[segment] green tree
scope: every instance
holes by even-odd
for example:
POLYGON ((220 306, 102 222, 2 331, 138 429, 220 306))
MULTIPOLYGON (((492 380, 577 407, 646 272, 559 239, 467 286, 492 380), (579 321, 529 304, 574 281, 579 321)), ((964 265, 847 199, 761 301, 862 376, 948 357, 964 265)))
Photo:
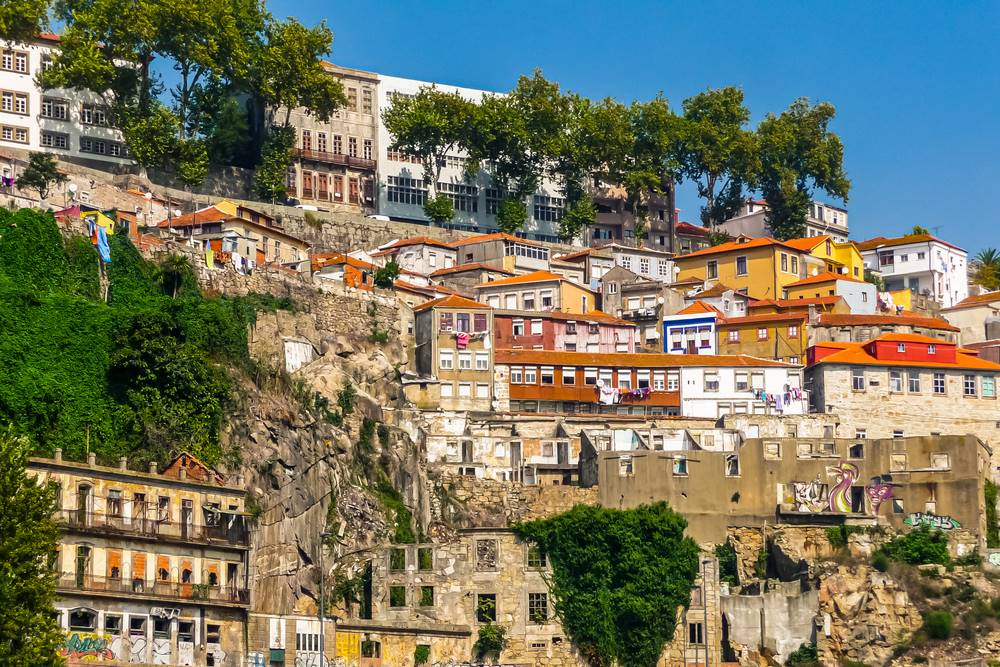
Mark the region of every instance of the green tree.
POLYGON ((994 248, 985 248, 978 253, 970 263, 973 271, 972 280, 977 284, 989 290, 995 290, 1000 289, 1000 253, 994 248))
POLYGON ((423 88, 414 97, 395 96, 382 114, 383 123, 392 137, 391 148, 417 158, 422 162, 424 180, 429 184, 428 200, 436 198, 437 186, 446 155, 466 142, 475 111, 475 104, 456 93, 446 93, 432 86, 423 88))
POLYGON ((829 125, 835 115, 834 105, 824 102, 812 106, 805 97, 793 102, 786 111, 777 116, 770 114, 758 125, 757 133, 761 162, 759 188, 768 205, 767 222, 774 237, 780 240, 799 237, 804 234, 807 211, 815 188, 846 201, 850 190, 850 183, 843 166, 844 148, 839 136, 829 130, 829 125))
POLYGON ((434 222, 438 224, 442 224, 451 222, 455 215, 455 209, 452 201, 447 195, 439 194, 434 197, 429 197, 423 207, 425 214, 434 222))
POLYGON ((133 158, 142 166, 148 168, 161 167, 168 164, 177 151, 178 142, 177 138, 178 126, 177 118, 168 108, 158 102, 154 102, 147 114, 124 110, 120 117, 123 121, 121 128, 133 158))
POLYGON ((53 518, 56 510, 56 489, 54 484, 40 486, 25 472, 31 444, 24 438, 16 437, 8 431, 0 434, 0 521, 0 561, 5 564, 0 570, 0 608, 3 612, 0 622, 0 664, 16 667, 53 666, 64 664, 57 652, 63 640, 62 631, 53 612, 55 597, 54 559, 59 539, 59 530, 53 518))
POLYGON ((196 186, 203 182, 208 172, 209 158, 206 142, 199 139, 187 139, 179 141, 177 149, 176 168, 181 181, 189 186, 196 186))
POLYGON ((728 87, 702 92, 683 101, 683 121, 681 125, 680 158, 684 175, 695 183, 700 197, 704 199, 701 215, 703 225, 713 228, 721 222, 735 215, 743 201, 745 187, 752 186, 760 166, 754 133, 745 129, 751 114, 745 105, 743 92, 739 88, 728 87))
POLYGON ((680 181, 683 171, 681 155, 684 121, 671 110, 667 99, 661 95, 648 102, 632 104, 630 112, 635 142, 630 161, 626 165, 621 182, 625 186, 629 208, 635 220, 644 219, 648 216, 648 200, 652 195, 666 198, 669 232, 672 243, 676 221, 674 201, 676 185, 680 181))
POLYGON ((391 289, 400 274, 400 268, 397 262, 393 259, 386 263, 386 265, 377 269, 374 274, 373 279, 375 286, 385 289, 391 289))
POLYGON ((927 228, 920 225, 914 225, 909 235, 930 235, 930 231, 927 228))
POLYGON ((268 201, 284 201, 286 196, 286 178, 288 170, 292 163, 295 140, 295 132, 293 127, 287 125, 283 126, 272 126, 268 131, 263 148, 261 162, 254 174, 253 185, 255 194, 263 200, 268 201))
POLYGON ((555 603, 556 614, 575 646, 590 665, 605 667, 615 664, 637 667, 654 667, 659 659, 664 645, 673 638, 678 607, 689 604, 691 588, 699 566, 699 549, 692 539, 684 536, 686 521, 662 502, 626 510, 578 505, 568 512, 553 517, 515 526, 514 530, 522 538, 538 545, 551 563, 552 575, 549 584, 555 603))
POLYGON ((502 201, 499 206, 497 214, 497 223, 500 230, 505 233, 512 234, 524 226, 527 220, 527 210, 524 201, 520 199, 510 198, 502 201))
POLYGON ((559 236, 562 241, 569 242, 577 238, 581 231, 596 223, 596 208, 591 198, 582 193, 574 202, 568 203, 567 208, 559 222, 559 236))
POLYGON ((58 170, 56 158, 52 154, 37 152, 32 152, 29 157, 29 164, 21 173, 18 179, 18 187, 32 189, 38 192, 40 201, 48 198, 51 188, 55 185, 66 182, 68 178, 58 170))
POLYGON ((0 33, 5 39, 15 41, 24 41, 43 31, 48 25, 48 17, 50 6, 50 0, 6 0, 0 8, 0 33))

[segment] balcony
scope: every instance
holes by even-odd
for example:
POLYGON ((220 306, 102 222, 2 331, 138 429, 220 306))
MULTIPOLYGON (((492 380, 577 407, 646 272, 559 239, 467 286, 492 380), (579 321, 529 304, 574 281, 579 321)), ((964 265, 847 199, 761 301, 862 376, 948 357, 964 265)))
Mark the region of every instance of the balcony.
POLYGON ((355 157, 339 153, 333 153, 308 149, 296 149, 296 156, 301 159, 355 168, 361 170, 374 172, 377 164, 374 160, 355 157))
POLYGON ((645 320, 658 318, 658 308, 652 307, 654 308, 641 308, 622 312, 622 319, 633 321, 645 320))
POLYGON ((133 598, 168 599, 215 603, 226 605, 248 605, 249 595, 246 589, 233 586, 211 586, 206 584, 181 583, 162 581, 148 581, 141 579, 125 579, 67 573, 62 573, 57 582, 57 590, 61 592, 81 592, 103 594, 133 598))
MULTIPOLYGON (((187 524, 149 518, 132 518, 128 520, 121 516, 75 510, 62 510, 57 516, 63 526, 71 530, 114 536, 134 536, 158 540, 167 539, 185 542, 213 545, 226 545, 244 547, 248 546, 248 533, 243 515, 224 512, 215 513, 218 525, 187 524)), ((206 512, 206 516, 213 516, 212 512, 206 512)))

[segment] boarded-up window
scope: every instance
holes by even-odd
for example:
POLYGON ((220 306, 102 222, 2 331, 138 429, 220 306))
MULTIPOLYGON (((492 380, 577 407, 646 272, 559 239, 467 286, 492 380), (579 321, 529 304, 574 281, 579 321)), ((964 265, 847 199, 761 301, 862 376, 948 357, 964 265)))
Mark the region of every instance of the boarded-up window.
POLYGON ((107 568, 107 577, 110 579, 120 579, 122 576, 122 552, 119 550, 109 550, 106 552, 107 568))

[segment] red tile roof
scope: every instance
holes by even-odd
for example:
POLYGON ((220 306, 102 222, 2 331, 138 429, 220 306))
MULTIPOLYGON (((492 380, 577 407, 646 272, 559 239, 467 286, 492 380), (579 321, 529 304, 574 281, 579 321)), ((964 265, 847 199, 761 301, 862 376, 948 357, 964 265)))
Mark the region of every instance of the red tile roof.
POLYGON ((787 240, 783 243, 805 252, 810 252, 817 246, 829 239, 830 237, 826 235, 820 235, 822 236, 805 237, 787 240))
MULTIPOLYGON (((733 291, 740 293, 734 288, 729 287, 721 283, 717 283, 711 287, 696 294, 694 298, 704 298, 722 296, 725 291, 733 291)), ((743 296, 747 296, 745 294, 739 293, 743 296)))
POLYGON ((937 242, 947 246, 965 252, 962 248, 929 234, 913 234, 897 237, 888 238, 886 237, 875 237, 855 244, 860 251, 870 251, 885 247, 892 247, 917 243, 933 242, 937 242))
MULTIPOLYGON (((475 286, 475 289, 480 289, 488 287, 518 284, 527 284, 539 282, 564 281, 571 282, 562 276, 548 271, 537 271, 527 274, 514 276, 512 277, 480 284, 475 286)), ((587 291, 591 291, 586 288, 573 283, 576 286, 587 291)))
POLYGON ((921 327, 938 330, 951 331, 959 331, 960 329, 943 319, 927 316, 913 315, 838 314, 834 313, 824 313, 819 315, 818 326, 902 326, 921 327))
POLYGON ((865 283, 866 281, 844 274, 829 272, 825 272, 817 275, 813 276, 785 285, 785 287, 794 287, 825 283, 836 281, 844 281, 860 283, 865 283))
POLYGON ((570 366, 633 367, 665 368, 678 367, 770 367, 797 368, 801 365, 792 364, 744 355, 700 355, 653 353, 616 353, 564 352, 541 350, 496 350, 494 358, 496 364, 525 364, 570 366))
POLYGON ((730 241, 719 245, 699 250, 679 256, 675 259, 680 260, 692 257, 698 257, 757 248, 777 246, 801 252, 800 250, 780 241, 770 238, 753 238, 755 239, 730 241))
POLYGON ((393 283, 395 288, 415 293, 426 295, 435 294, 457 295, 457 292, 446 287, 435 285, 417 285, 397 278, 393 283))
POLYGON ((236 217, 214 206, 210 206, 172 219, 166 219, 158 223, 158 227, 164 228, 173 227, 181 227, 227 220, 236 217))
POLYGON ((713 314, 720 316, 722 315, 721 311, 711 305, 699 300, 679 311, 675 315, 713 314))
POLYGON ((982 294, 969 296, 953 306, 942 310, 949 310, 962 309, 976 307, 1000 301, 1000 291, 994 291, 982 294))
POLYGON ((675 226, 676 232, 691 235, 708 236, 711 231, 707 228, 686 222, 678 222, 675 226))
POLYGON ((914 335, 888 334, 864 343, 819 343, 815 347, 839 350, 827 355, 812 364, 813 367, 824 364, 868 365, 890 367, 907 367, 957 369, 970 369, 1000 371, 1000 365, 963 352, 957 349, 954 363, 908 360, 878 359, 869 352, 874 341, 903 342, 916 342, 939 345, 950 345, 937 339, 914 335))
POLYGON ((341 264, 345 264, 361 270, 371 271, 376 268, 374 265, 359 259, 351 257, 343 253, 319 253, 310 256, 312 270, 317 271, 328 266, 341 264))
POLYGON ((392 250, 419 245, 424 245, 451 250, 453 249, 450 243, 429 237, 425 236, 418 236, 409 238, 399 239, 379 249, 380 254, 385 253, 392 250))
POLYGON ((489 306, 455 294, 450 295, 435 299, 424 303, 414 308, 414 312, 420 312, 438 307, 447 308, 459 308, 483 310, 490 310, 489 306))
POLYGON ((506 233, 496 232, 497 233, 482 234, 455 241, 449 244, 450 247, 455 248, 461 247, 467 245, 497 240, 506 240, 533 246, 540 247, 544 247, 542 244, 517 237, 506 233))
POLYGON ((431 277, 435 277, 477 270, 483 270, 492 272, 501 273, 512 276, 516 274, 505 269, 490 266, 479 262, 472 262, 439 269, 430 274, 431 277))

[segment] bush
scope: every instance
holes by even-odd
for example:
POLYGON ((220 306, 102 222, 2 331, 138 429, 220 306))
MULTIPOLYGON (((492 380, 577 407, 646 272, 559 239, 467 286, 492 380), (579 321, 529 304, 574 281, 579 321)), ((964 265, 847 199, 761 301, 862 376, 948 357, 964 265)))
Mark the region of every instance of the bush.
POLYGON ((998 487, 994 482, 987 480, 985 483, 984 493, 986 522, 986 539, 988 548, 1000 548, 1000 523, 998 523, 998 512, 997 508, 998 492, 998 487))
POLYGON ((505 626, 495 623, 487 623, 480 626, 478 639, 475 643, 474 648, 477 658, 481 659, 487 656, 499 656, 508 645, 507 630, 505 626))
POLYGON ((728 540, 724 543, 717 545, 714 550, 715 555, 719 562, 720 580, 735 586, 738 582, 737 558, 735 550, 731 543, 728 540))
POLYGON ((806 666, 819 665, 817 648, 815 644, 806 644, 804 643, 789 655, 785 663, 786 667, 795 665, 806 666))
POLYGON ((872 562, 872 567, 880 572, 885 572, 888 570, 890 563, 890 559, 883 551, 879 550, 873 555, 872 562))
POLYGON ((949 611, 943 610, 928 612, 924 618, 924 629, 930 639, 945 640, 951 637, 954 623, 952 614, 949 611))
POLYGON ((827 528, 826 533, 829 543, 836 549, 845 549, 849 544, 849 535, 863 532, 864 528, 860 526, 850 526, 842 524, 838 526, 827 528))
POLYGON ((426 215, 434 222, 439 224, 451 221, 454 217, 456 212, 452 201, 446 194, 438 194, 437 196, 428 198, 423 208, 426 215))
POLYGON ((427 664, 429 662, 430 652, 430 646, 425 644, 420 644, 415 647, 414 654, 414 664, 417 665, 427 664))
POLYGON ((938 564, 947 565, 950 561, 948 549, 948 535, 942 531, 925 526, 921 526, 901 535, 897 536, 887 543, 881 549, 889 559, 907 563, 912 565, 931 564, 938 564))
POLYGON ((394 282, 400 274, 401 270, 397 262, 394 259, 387 262, 385 266, 376 269, 373 276, 373 281, 376 287, 385 289, 389 289, 393 287, 394 282))

